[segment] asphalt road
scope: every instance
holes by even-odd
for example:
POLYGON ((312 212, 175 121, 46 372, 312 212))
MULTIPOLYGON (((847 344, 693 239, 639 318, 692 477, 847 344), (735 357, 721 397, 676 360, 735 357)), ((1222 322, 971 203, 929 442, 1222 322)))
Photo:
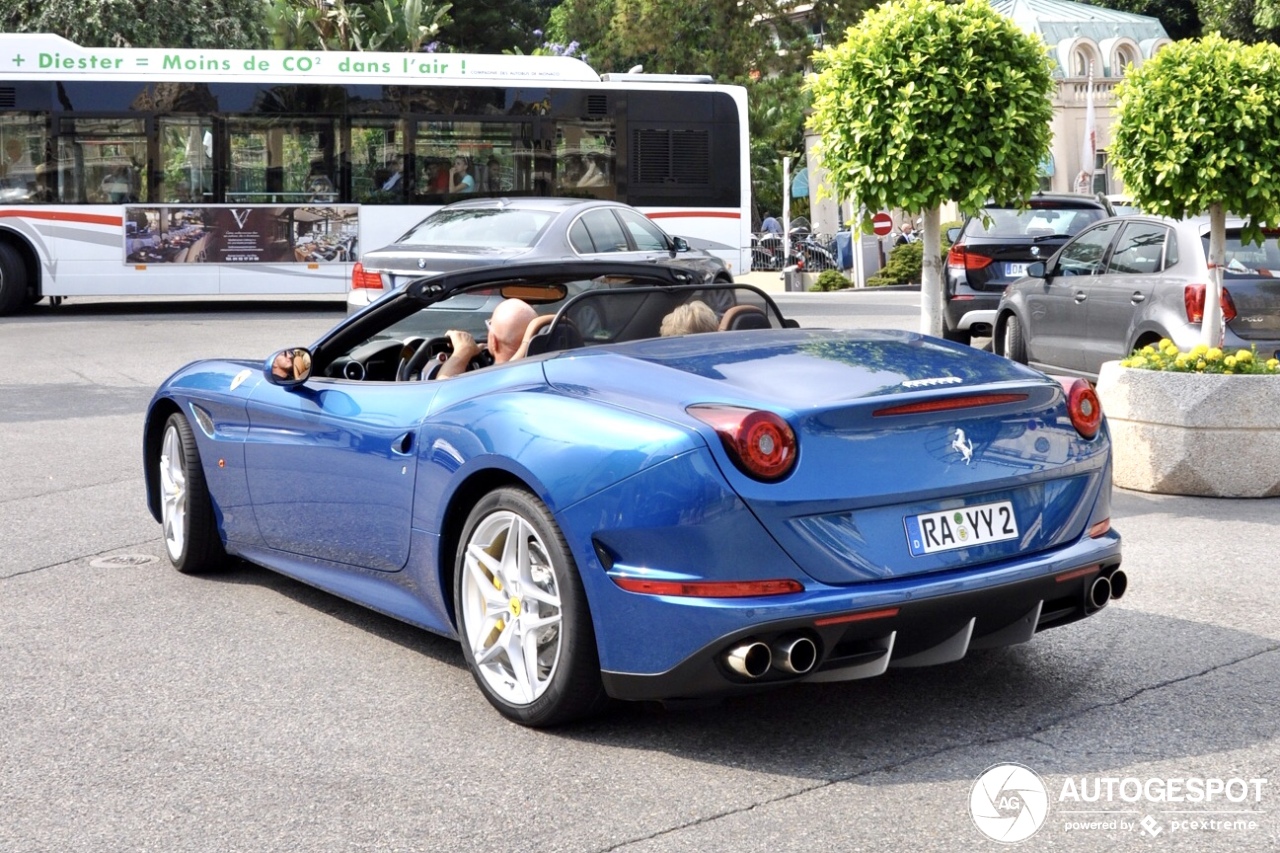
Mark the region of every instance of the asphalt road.
MULTIPOLYGON (((589 724, 544 733, 504 723, 475 689, 455 645, 251 566, 239 563, 217 578, 188 578, 167 567, 157 525, 144 509, 140 444, 143 409, 155 386, 182 362, 208 356, 252 355, 311 341, 342 315, 339 304, 73 302, 0 321, 0 793, 0 851, 561 851, 651 853, 670 851, 940 851, 1010 849, 983 836, 969 813, 975 781, 991 765, 1016 762, 1038 773, 1048 806, 1043 826, 1020 850, 1265 850, 1280 847, 1280 713, 1279 502, 1193 499, 1115 491, 1113 523, 1124 535, 1130 591, 1096 618, 1042 634, 1024 646, 972 654, 960 663, 845 684, 802 686, 692 711, 627 705, 589 724), (1186 792, 1217 788, 1208 804, 1186 792)), ((780 294, 783 308, 807 325, 916 327, 918 293, 780 294)), ((1037 793, 1005 791, 1000 815, 1031 814, 1037 793)))

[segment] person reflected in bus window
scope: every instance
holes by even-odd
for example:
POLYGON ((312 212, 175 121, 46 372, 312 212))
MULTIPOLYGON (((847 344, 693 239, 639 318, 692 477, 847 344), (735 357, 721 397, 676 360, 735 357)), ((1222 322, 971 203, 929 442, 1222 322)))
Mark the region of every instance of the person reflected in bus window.
POLYGON ((600 155, 589 155, 587 169, 578 181, 576 186, 584 188, 605 186, 608 181, 600 155))
POLYGON ((326 172, 322 161, 312 161, 307 179, 307 191, 310 195, 310 201, 317 202, 330 202, 336 200, 333 181, 326 172))
POLYGON ((115 204, 122 204, 130 201, 131 179, 130 167, 123 165, 119 165, 111 169, 104 177, 101 183, 101 189, 108 202, 115 204))
POLYGON ((29 184, 35 181, 35 168, 27 150, 20 139, 15 137, 10 137, 4 144, 3 168, 0 173, 6 187, 22 189, 27 189, 29 184))
POLYGON ((391 164, 390 169, 384 171, 389 172, 382 180, 380 187, 382 191, 390 192, 394 191, 398 192, 403 183, 403 177, 404 169, 403 160, 398 160, 391 164))
POLYGON ((452 167, 450 171, 450 183, 449 192, 454 193, 470 193, 475 192, 476 188, 475 178, 470 174, 471 162, 469 155, 458 154, 454 157, 452 167))
POLYGON ((511 190, 511 183, 503 166, 497 156, 491 156, 486 164, 485 185, 486 191, 492 193, 505 192, 511 190))

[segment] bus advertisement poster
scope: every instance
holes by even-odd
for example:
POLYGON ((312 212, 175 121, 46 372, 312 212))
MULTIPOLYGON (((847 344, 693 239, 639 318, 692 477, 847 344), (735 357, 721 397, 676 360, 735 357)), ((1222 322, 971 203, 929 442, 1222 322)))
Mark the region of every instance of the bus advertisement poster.
POLYGON ((247 205, 167 205, 125 206, 125 264, 244 263, 338 263, 350 261, 357 255, 358 205, 321 205, 295 206, 247 205))

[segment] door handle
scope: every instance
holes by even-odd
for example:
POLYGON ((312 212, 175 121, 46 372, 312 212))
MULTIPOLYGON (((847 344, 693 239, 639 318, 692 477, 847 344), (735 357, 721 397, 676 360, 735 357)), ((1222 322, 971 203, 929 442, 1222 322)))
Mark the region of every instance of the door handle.
POLYGON ((1087 298, 1087 293, 1083 291, 1079 290, 1074 294, 1074 301, 1078 304, 1083 303, 1087 298))
POLYGON ((410 432, 402 435, 393 442, 391 448, 393 453, 397 455, 409 455, 412 450, 414 442, 414 434, 410 432))
POLYGON ((1131 302, 1136 304, 1145 301, 1145 295, 1140 292, 1134 292, 1131 298, 1131 302))

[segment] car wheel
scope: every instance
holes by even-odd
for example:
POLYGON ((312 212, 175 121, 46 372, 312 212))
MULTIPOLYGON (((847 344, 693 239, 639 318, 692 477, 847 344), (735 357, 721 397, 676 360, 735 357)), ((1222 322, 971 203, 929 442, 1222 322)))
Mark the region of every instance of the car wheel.
POLYGON ((1006 320, 1001 354, 1010 360, 1023 364, 1027 364, 1027 352, 1020 321, 1016 315, 1010 315, 1006 320))
POLYGON ((28 304, 28 292, 25 268, 21 258, 16 250, 0 241, 0 316, 11 314, 16 312, 28 304))
POLYGON ((455 568, 455 609, 464 656, 475 680, 490 703, 506 717, 521 724, 538 727, 553 726, 598 713, 606 703, 594 633, 585 594, 575 564, 560 531, 546 506, 525 490, 507 487, 490 492, 474 507, 465 524, 455 568))
POLYGON ((968 345, 971 343, 972 337, 970 330, 960 330, 950 327, 944 315, 943 322, 943 336, 946 340, 968 345))
POLYGON ((161 496, 163 534, 166 550, 174 567, 186 574, 200 574, 220 569, 226 564, 227 556, 218 533, 212 500, 209 494, 193 433, 185 417, 174 412, 166 423, 157 463, 161 496))

